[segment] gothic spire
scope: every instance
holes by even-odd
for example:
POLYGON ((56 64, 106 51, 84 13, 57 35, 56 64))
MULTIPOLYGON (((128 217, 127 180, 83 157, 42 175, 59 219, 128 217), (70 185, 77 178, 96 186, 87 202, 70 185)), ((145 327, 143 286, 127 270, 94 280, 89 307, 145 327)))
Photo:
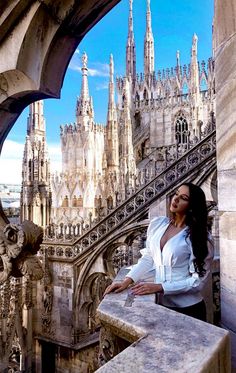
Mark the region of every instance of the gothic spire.
POLYGON ((123 122, 122 126, 123 125, 120 142, 122 145, 122 150, 120 156, 121 168, 125 175, 131 174, 135 174, 136 170, 135 160, 133 147, 132 126, 130 107, 131 100, 129 82, 126 77, 124 81, 123 102, 123 116, 121 120, 123 122))
POLYGON ((178 49, 176 52, 176 75, 179 81, 180 81, 181 75, 180 59, 180 52, 178 49))
POLYGON ((82 81, 80 97, 77 99, 77 103, 76 112, 77 123, 84 124, 85 127, 89 126, 88 125, 89 119, 93 118, 94 115, 93 108, 92 98, 89 97, 88 78, 88 69, 87 65, 88 59, 87 54, 84 52, 82 56, 82 65, 81 69, 82 73, 82 81))
POLYGON ((87 66, 88 58, 86 53, 84 52, 82 56, 82 65, 81 69, 82 73, 82 79, 81 94, 81 98, 85 101, 87 101, 89 98, 88 80, 88 70, 87 66))
POLYGON ((110 71, 109 94, 109 99, 107 119, 106 137, 105 142, 105 148, 107 168, 109 171, 113 171, 117 172, 119 165, 119 153, 118 134, 117 115, 114 97, 114 64, 113 57, 111 54, 110 59, 110 71))
POLYGON ((194 33, 192 41, 191 56, 191 93, 194 94, 198 94, 199 90, 199 73, 197 55, 197 46, 198 38, 196 34, 194 33))
POLYGON ((109 106, 108 108, 109 110, 114 108, 115 104, 114 99, 114 65, 113 56, 111 53, 110 58, 110 62, 109 67, 110 73, 109 90, 109 106))
POLYGON ((134 81, 136 74, 136 52, 134 36, 133 27, 133 13, 132 8, 133 4, 133 0, 129 0, 129 12, 128 31, 128 36, 126 50, 126 76, 128 77, 130 76, 134 81))
POLYGON ((29 115, 27 121, 27 133, 24 151, 22 167, 22 180, 21 203, 21 221, 26 220, 30 220, 39 225, 45 227, 49 222, 51 206, 50 170, 50 164, 45 136, 46 131, 45 126, 45 120, 43 114, 43 101, 38 101, 31 104, 29 108, 29 115))
POLYGON ((151 20, 150 0, 147 0, 146 24, 146 29, 144 47, 144 70, 145 76, 147 76, 151 75, 154 71, 154 40, 152 31, 151 20))

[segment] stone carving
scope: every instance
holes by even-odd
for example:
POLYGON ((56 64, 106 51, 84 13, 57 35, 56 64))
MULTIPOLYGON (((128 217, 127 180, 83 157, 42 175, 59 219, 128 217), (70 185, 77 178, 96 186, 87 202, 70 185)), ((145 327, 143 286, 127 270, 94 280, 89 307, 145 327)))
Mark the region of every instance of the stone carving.
POLYGON ((44 271, 43 286, 42 301, 43 307, 43 311, 41 319, 42 321, 42 329, 43 333, 50 336, 54 335, 54 331, 52 329, 52 324, 51 315, 53 304, 53 289, 51 275, 47 255, 45 252, 44 263, 44 271))
POLYGON ((117 274, 122 267, 131 265, 136 264, 138 260, 141 256, 140 250, 144 248, 144 243, 146 236, 146 229, 141 229, 138 235, 135 231, 135 237, 133 234, 126 239, 126 244, 122 245, 115 249, 116 250, 111 253, 111 259, 108 259, 108 261, 111 261, 113 268, 115 274, 117 274))
POLYGON ((116 355, 117 355, 119 351, 119 347, 117 343, 115 335, 113 335, 109 329, 107 329, 103 326, 100 331, 100 342, 99 361, 99 365, 101 366, 103 365, 110 360, 116 355))
POLYGON ((102 325, 100 332, 99 343, 100 343, 99 358, 99 365, 101 366, 108 362, 110 360, 119 353, 130 345, 131 344, 118 336, 112 333, 111 329, 106 327, 105 325, 102 325))
POLYGON ((88 309, 88 329, 93 332, 94 332, 99 329, 100 325, 100 322, 97 316, 96 311, 98 306, 103 298, 103 295, 107 286, 111 284, 111 279, 107 276, 102 273, 99 273, 98 275, 93 281, 90 287, 90 292, 91 302, 88 309))
POLYGON ((43 296, 42 299, 45 313, 50 313, 52 309, 52 305, 53 295, 51 291, 50 291, 51 289, 47 286, 46 285, 43 292, 43 296))
POLYGON ((20 368, 21 350, 19 340, 19 339, 16 334, 15 337, 14 337, 10 351, 9 358, 8 373, 20 373, 20 368))
POLYGON ((35 255, 38 251, 43 238, 43 230, 30 221, 25 221, 20 225, 16 225, 10 224, 6 225, 4 229, 0 231, 0 257, 1 261, 0 270, 0 284, 4 283, 10 276, 19 277, 26 276, 32 280, 40 280, 43 276, 43 270, 40 261, 35 255))
POLYGON ((212 277, 213 293, 213 321, 214 325, 220 326, 221 313, 220 300, 220 273, 218 272, 214 273, 213 273, 212 277))
POLYGON ((0 284, 0 315, 1 323, 0 332, 2 337, 0 340, 0 372, 5 371, 4 369, 2 370, 1 362, 5 362, 8 367, 8 372, 16 372, 19 367, 20 357, 22 350, 26 350, 26 337, 27 331, 22 325, 22 310, 20 306, 22 303, 22 279, 18 278, 11 277, 6 280, 3 284, 0 284))

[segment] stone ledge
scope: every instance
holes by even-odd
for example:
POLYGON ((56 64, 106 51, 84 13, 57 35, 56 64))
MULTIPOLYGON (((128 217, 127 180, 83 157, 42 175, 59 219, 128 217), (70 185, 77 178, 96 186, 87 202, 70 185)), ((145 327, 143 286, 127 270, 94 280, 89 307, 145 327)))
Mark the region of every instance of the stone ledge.
POLYGON ((175 312, 164 307, 155 304, 153 296, 146 296, 145 301, 141 301, 143 297, 136 297, 131 307, 125 307, 125 301, 129 292, 125 291, 120 294, 108 294, 101 303, 98 309, 98 315, 103 325, 114 333, 130 342, 136 341, 95 372, 101 373, 115 373, 119 372, 126 373, 138 373, 153 372, 168 373, 175 372, 184 373, 186 372, 223 373, 231 371, 230 359, 230 338, 228 332, 215 326, 175 312))

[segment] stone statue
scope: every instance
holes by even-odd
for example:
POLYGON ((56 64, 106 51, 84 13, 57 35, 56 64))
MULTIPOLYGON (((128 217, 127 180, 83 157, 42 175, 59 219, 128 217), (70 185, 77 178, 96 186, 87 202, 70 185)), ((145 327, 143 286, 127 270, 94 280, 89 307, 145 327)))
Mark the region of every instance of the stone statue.
POLYGON ((53 295, 52 289, 47 286, 45 286, 42 298, 44 309, 47 314, 51 312, 52 309, 53 295))
POLYGON ((20 225, 7 224, 4 228, 0 228, 0 257, 1 261, 0 268, 0 284, 4 283, 10 276, 17 277, 26 276, 33 280, 40 280, 43 276, 43 270, 40 262, 36 255, 39 249, 43 239, 43 230, 32 222, 30 221, 25 221, 20 225))

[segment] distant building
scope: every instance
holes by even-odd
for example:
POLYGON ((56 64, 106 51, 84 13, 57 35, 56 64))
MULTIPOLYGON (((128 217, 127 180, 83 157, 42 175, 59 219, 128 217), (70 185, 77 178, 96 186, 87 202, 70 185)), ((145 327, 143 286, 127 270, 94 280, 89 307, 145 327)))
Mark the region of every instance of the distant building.
POLYGON ((0 197, 3 210, 8 219, 11 223, 16 223, 16 224, 20 222, 20 201, 21 185, 13 184, 0 184, 0 197))

